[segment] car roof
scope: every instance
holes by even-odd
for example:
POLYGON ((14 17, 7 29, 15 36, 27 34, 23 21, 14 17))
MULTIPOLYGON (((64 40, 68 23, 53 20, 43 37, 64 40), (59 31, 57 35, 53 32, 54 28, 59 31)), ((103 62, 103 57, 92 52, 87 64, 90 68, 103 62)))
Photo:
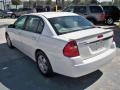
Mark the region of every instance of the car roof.
POLYGON ((69 5, 72 6, 102 6, 100 5, 91 4, 89 5, 69 5))
POLYGON ((112 7, 116 7, 113 5, 103 5, 101 6, 112 7))
POLYGON ((27 15, 32 15, 41 16, 41 15, 47 18, 62 17, 63 16, 77 16, 79 15, 74 13, 68 12, 43 12, 39 13, 32 13, 27 15))

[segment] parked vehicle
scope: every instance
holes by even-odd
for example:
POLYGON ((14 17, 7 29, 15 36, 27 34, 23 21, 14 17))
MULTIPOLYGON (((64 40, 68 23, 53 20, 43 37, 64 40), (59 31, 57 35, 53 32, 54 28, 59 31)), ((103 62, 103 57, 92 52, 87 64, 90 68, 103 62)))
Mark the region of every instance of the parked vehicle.
POLYGON ((115 43, 113 40, 113 31, 111 30, 103 30, 105 29, 95 27, 91 22, 87 20, 83 17, 77 14, 66 12, 46 12, 42 13, 36 13, 20 16, 14 24, 8 26, 6 30, 5 36, 6 36, 7 43, 10 48, 15 47, 17 48, 30 57, 36 62, 41 73, 45 76, 49 76, 53 75, 53 72, 72 77, 79 77, 86 74, 90 73, 98 69, 102 66, 109 62, 115 57, 115 53, 116 49, 115 43))
POLYGON ((114 6, 102 6, 106 14, 105 17, 106 15, 105 19, 107 20, 105 20, 108 25, 110 25, 114 24, 114 22, 119 20, 120 16, 120 11, 118 7, 114 6))
POLYGON ((10 9, 3 11, 5 12, 7 17, 12 17, 13 14, 15 14, 13 13, 17 11, 17 9, 10 9))
POLYGON ((0 17, 3 18, 7 17, 7 16, 6 12, 0 9, 0 17))
POLYGON ((19 8, 19 9, 11 14, 11 18, 15 18, 25 14, 34 13, 36 13, 36 9, 28 8, 19 8))
POLYGON ((35 7, 36 11, 39 12, 44 12, 45 11, 45 7, 43 6, 39 6, 35 7))
POLYGON ((66 12, 72 12, 76 13, 85 17, 89 20, 95 24, 99 22, 104 22, 105 20, 105 12, 104 12, 102 7, 98 5, 72 5, 74 6, 70 6, 64 9, 63 11, 66 12))
MULTIPOLYGON (((62 10, 62 7, 61 6, 57 6, 57 10, 60 11, 62 10)), ((53 8, 52 6, 52 11, 56 11, 56 6, 54 6, 53 8)))

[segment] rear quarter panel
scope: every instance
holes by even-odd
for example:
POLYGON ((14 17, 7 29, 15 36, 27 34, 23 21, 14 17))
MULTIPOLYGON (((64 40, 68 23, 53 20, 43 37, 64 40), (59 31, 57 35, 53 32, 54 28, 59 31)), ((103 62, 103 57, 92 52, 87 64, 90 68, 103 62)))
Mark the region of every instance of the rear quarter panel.
POLYGON ((37 46, 38 46, 38 48, 42 50, 47 56, 48 57, 53 69, 53 71, 61 74, 65 74, 67 70, 68 71, 70 69, 67 69, 72 67, 69 67, 73 64, 71 64, 69 58, 64 56, 63 53, 63 49, 64 47, 67 43, 67 41, 61 39, 56 37, 48 37, 43 35, 42 37, 41 35, 38 41, 39 42, 37 46), (43 43, 40 43, 41 42, 43 43))

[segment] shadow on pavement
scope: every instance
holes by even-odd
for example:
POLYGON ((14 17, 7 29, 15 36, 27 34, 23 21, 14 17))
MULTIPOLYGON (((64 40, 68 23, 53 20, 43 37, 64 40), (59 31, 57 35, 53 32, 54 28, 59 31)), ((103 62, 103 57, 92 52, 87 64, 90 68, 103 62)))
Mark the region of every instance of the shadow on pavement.
POLYGON ((118 28, 113 28, 114 30, 114 40, 116 43, 117 48, 120 48, 120 29, 118 28))
POLYGON ((0 24, 0 28, 2 28, 8 26, 10 24, 2 24, 1 26, 0 24))
POLYGON ((111 26, 113 27, 103 28, 106 29, 110 29, 114 31, 114 40, 116 43, 117 48, 120 48, 120 28, 119 28, 115 25, 111 26))
POLYGON ((9 88, 11 90, 83 90, 87 88, 97 81, 102 75, 103 73, 99 70, 96 71, 92 73, 82 77, 78 78, 72 78, 56 74, 55 77, 51 78, 46 78, 42 76, 39 72, 35 63, 29 58, 20 52, 16 49, 9 49, 6 44, 1 44, 0 47, 0 81, 4 87, 9 88))

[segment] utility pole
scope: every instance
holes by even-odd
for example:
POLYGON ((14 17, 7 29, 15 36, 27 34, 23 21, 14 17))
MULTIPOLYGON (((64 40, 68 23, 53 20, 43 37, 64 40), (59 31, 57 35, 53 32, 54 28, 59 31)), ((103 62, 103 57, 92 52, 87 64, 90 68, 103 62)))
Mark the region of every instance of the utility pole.
POLYGON ((112 5, 114 5, 114 0, 112 0, 112 5))
POLYGON ((73 2, 75 5, 79 4, 80 0, 73 0, 73 2))
POLYGON ((64 0, 62 0, 62 9, 64 9, 64 0))
POLYGON ((58 0, 56 0, 56 13, 58 10, 58 0))
POLYGON ((5 1, 4 0, 2 1, 3 3, 3 7, 5 11, 5 1))
POLYGON ((30 0, 29 1, 29 9, 31 5, 30 0))

